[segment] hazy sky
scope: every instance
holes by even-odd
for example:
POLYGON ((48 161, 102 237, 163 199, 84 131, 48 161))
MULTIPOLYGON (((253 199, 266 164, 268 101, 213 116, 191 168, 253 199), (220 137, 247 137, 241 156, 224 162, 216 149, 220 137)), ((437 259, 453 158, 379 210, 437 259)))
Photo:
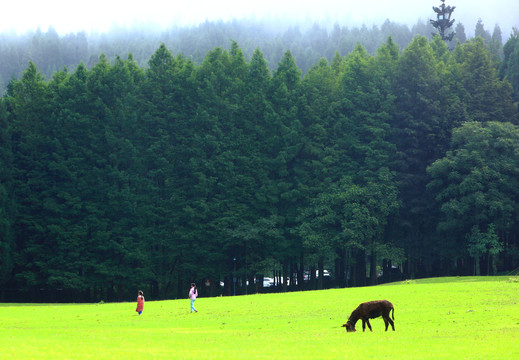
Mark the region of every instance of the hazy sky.
MULTIPOLYGON (((222 0, 218 1, 200 0, 150 0, 146 1, 124 0, 90 0, 81 2, 68 0, 1 0, 0 9, 0 32, 13 30, 20 33, 40 27, 44 32, 51 26, 62 35, 70 32, 87 31, 105 32, 114 26, 130 26, 134 24, 154 24, 163 28, 173 25, 190 25, 210 20, 227 20, 269 16, 275 18, 308 19, 319 22, 323 25, 332 25, 336 22, 349 27, 361 25, 382 24, 385 18, 397 23, 412 25, 419 19, 427 20, 435 16, 431 6, 439 6, 442 0, 341 0, 222 0)), ((519 0, 446 0, 446 5, 457 6, 453 17, 463 24, 468 35, 472 34, 478 18, 482 19, 486 30, 492 32, 497 22, 500 26, 506 39, 514 26, 519 29, 519 0)))

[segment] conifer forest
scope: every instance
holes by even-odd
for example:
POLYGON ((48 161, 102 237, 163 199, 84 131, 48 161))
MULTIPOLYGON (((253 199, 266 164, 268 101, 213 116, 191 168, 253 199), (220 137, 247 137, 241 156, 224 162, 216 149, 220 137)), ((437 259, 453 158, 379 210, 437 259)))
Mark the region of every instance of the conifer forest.
POLYGON ((143 289, 149 299, 186 298, 190 282, 196 282, 202 296, 212 296, 372 285, 383 282, 435 276, 507 274, 519 268, 519 30, 503 35, 497 25, 491 35, 479 21, 474 37, 466 37, 462 24, 457 25, 455 38, 448 42, 431 35, 431 25, 418 23, 411 28, 386 21, 381 27, 290 28, 276 34, 239 22, 218 22, 146 36, 141 32, 92 36, 82 33, 60 36, 54 31, 0 35, 0 301, 60 301, 87 302, 132 300, 138 289, 143 289), (273 277, 275 286, 263 287, 263 277, 273 277), (316 276, 327 270, 331 276, 316 276))

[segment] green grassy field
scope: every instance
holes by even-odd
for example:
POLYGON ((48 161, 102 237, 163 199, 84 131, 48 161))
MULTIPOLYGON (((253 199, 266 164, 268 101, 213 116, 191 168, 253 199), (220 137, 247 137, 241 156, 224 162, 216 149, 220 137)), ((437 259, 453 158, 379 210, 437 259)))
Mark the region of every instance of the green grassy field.
POLYGON ((5 359, 290 359, 519 359, 519 281, 510 281, 510 277, 496 277, 486 278, 462 277, 419 280, 372 287, 216 298, 199 298, 196 303, 199 313, 189 313, 189 300, 161 301, 147 301, 142 316, 136 316, 134 303, 53 305, 2 304, 0 322, 0 356, 5 359), (347 333, 340 327, 360 302, 386 298, 395 305, 395 331, 384 332, 384 324, 381 318, 371 320, 373 332, 362 332, 361 322, 357 323, 357 333, 347 333))

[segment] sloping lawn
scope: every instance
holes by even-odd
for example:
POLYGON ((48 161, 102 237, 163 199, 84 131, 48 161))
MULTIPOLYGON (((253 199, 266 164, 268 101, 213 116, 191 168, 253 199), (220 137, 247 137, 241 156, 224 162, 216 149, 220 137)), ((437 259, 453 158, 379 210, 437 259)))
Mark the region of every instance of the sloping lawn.
POLYGON ((159 301, 147 299, 142 316, 136 316, 134 303, 52 305, 0 304, 1 356, 6 359, 281 359, 519 359, 519 283, 515 277, 460 277, 417 280, 372 287, 216 298, 199 298, 196 302, 198 313, 189 313, 189 300, 159 301), (360 302, 385 298, 395 305, 395 331, 384 332, 384 324, 381 318, 370 320, 374 331, 362 333, 362 322, 357 322, 357 333, 347 333, 341 326, 360 302))

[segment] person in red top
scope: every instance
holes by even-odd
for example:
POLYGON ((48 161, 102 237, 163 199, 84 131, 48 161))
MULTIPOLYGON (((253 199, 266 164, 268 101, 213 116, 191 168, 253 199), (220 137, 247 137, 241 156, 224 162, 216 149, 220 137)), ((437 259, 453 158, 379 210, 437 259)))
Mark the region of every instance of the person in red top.
POLYGON ((143 294, 143 293, 140 289, 138 292, 137 302, 137 306, 136 311, 140 316, 142 313, 145 300, 143 294))

